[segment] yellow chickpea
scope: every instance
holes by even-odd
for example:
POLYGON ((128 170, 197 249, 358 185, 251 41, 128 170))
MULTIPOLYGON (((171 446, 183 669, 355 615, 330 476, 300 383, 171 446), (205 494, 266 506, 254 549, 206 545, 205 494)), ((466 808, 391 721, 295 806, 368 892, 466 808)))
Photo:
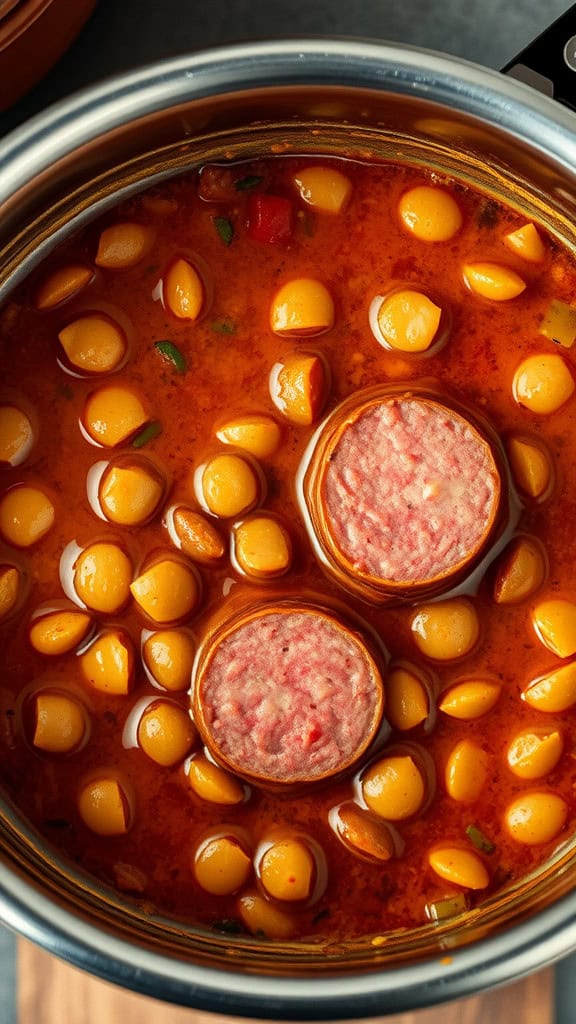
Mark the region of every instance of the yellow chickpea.
POLYGON ((493 594, 496 604, 517 604, 536 593, 545 580, 547 572, 547 561, 545 553, 540 542, 534 538, 523 536, 513 540, 501 559, 495 580, 493 594))
POLYGON ((255 516, 237 525, 234 530, 234 554, 239 568, 248 576, 261 579, 277 577, 287 572, 290 567, 292 559, 292 545, 287 530, 274 518, 267 516, 255 516))
POLYGON ((423 723, 429 714, 430 705, 428 692, 419 671, 409 666, 398 665, 390 670, 386 683, 386 715, 393 728, 402 731, 408 731, 423 723))
POLYGON ((190 685, 195 649, 194 641, 190 635, 182 631, 176 630, 164 630, 153 633, 143 644, 143 655, 146 666, 157 683, 167 690, 174 692, 186 690, 190 685))
POLYGON ((359 856, 365 859, 382 863, 387 861, 394 857, 396 851, 394 839, 389 827, 386 823, 352 802, 348 802, 332 810, 329 817, 330 823, 336 833, 345 845, 359 856))
POLYGON ((172 511, 171 522, 170 536, 180 551, 198 563, 209 566, 221 562, 226 552, 226 546, 224 540, 216 526, 211 522, 204 515, 184 506, 179 506, 172 511))
POLYGON ((0 565, 0 621, 7 617, 14 609, 17 605, 20 593, 20 573, 14 566, 8 565, 0 565))
POLYGON ((46 691, 37 694, 34 701, 35 726, 32 744, 38 749, 48 753, 66 754, 78 749, 84 740, 88 726, 88 721, 86 711, 79 701, 62 693, 46 691))
POLYGON ((548 713, 555 713, 564 711, 576 704, 576 662, 571 662, 532 681, 522 694, 522 698, 528 705, 536 710, 548 713))
POLYGON ((458 847, 450 846, 442 846, 430 851, 428 857, 428 862, 433 871, 441 878, 449 883, 458 885, 468 889, 475 890, 485 889, 490 883, 490 878, 486 867, 478 854, 458 847))
POLYGON ((265 415, 254 414, 236 418, 226 423, 216 431, 217 438, 223 443, 230 444, 240 448, 257 458, 268 458, 278 450, 281 440, 281 429, 274 419, 265 415))
POLYGON ((99 635, 85 652, 79 658, 80 669, 84 678, 90 686, 101 692, 121 696, 127 695, 131 691, 135 669, 135 657, 134 646, 128 634, 120 630, 107 630, 99 635))
POLYGON ((119 325, 103 314, 89 314, 80 317, 70 323, 60 331, 58 337, 69 363, 77 369, 90 373, 104 374, 113 372, 123 361, 126 350, 126 337, 119 325))
POLYGON ((307 844, 302 840, 293 838, 273 842, 260 858, 258 866, 261 883, 268 895, 277 900, 294 902, 308 899, 312 893, 316 870, 315 858, 307 844))
POLYGON ((206 506, 211 513, 221 518, 231 518, 247 512, 257 504, 260 498, 261 488, 257 473, 250 463, 242 457, 234 454, 217 455, 207 463, 203 471, 201 483, 202 495, 206 506))
POLYGON ((28 416, 20 409, 15 406, 7 405, 0 405, 0 465, 5 464, 15 467, 22 464, 30 453, 34 440, 33 428, 28 416))
POLYGON ((488 759, 486 754, 478 744, 468 739, 463 739, 452 750, 448 758, 445 771, 445 782, 448 795, 457 802, 466 804, 475 802, 481 795, 484 789, 488 774, 488 759))
POLYGON ((98 498, 102 511, 108 520, 122 526, 135 526, 144 524, 156 514, 164 494, 164 481, 154 465, 142 456, 141 458, 110 465, 101 476, 98 498))
POLYGON ((95 262, 97 266, 109 269, 127 269, 135 266, 146 256, 153 246, 155 235, 151 228, 137 223, 123 222, 112 226, 104 230, 100 237, 95 262))
POLYGON ((411 817, 419 811, 424 801, 426 793, 425 783, 421 770, 410 755, 384 757, 369 767, 363 775, 361 781, 363 797, 368 807, 378 816, 391 821, 403 820, 411 817))
POLYGON ((453 598, 435 603, 420 605, 412 620, 411 627, 414 640, 420 651, 425 655, 435 660, 444 661, 460 658, 470 653, 478 641, 480 633, 480 627, 477 612, 471 601, 465 598, 453 598))
POLYGON ((6 541, 15 547, 26 548, 38 543, 52 528, 55 518, 55 510, 53 504, 44 491, 39 488, 23 484, 18 484, 7 490, 0 501, 0 532, 6 541))
POLYGON ((549 494, 554 477, 554 472, 551 455, 539 440, 518 436, 510 438, 507 447, 509 463, 515 483, 522 492, 532 498, 541 499, 549 494))
POLYGON ((203 309, 205 302, 204 286, 199 273, 193 265, 180 258, 174 261, 168 269, 164 278, 164 284, 163 293, 165 305, 177 318, 192 321, 197 320, 203 309))
POLYGON ((74 562, 74 588, 79 598, 89 609, 104 614, 114 614, 122 609, 128 602, 130 594, 130 584, 132 577, 132 564, 124 550, 116 543, 98 542, 87 546, 74 562))
POLYGON ((257 892, 247 892, 238 898, 238 913, 248 931, 256 935, 262 935, 273 940, 286 940, 291 938, 295 931, 295 920, 284 911, 274 906, 257 892))
POLYGON ((114 447, 127 441, 149 422, 149 417, 139 397, 127 388, 107 384, 91 394, 86 403, 83 419, 84 428, 90 437, 100 445, 106 447, 114 447))
POLYGON ((382 301, 377 313, 377 320, 380 332, 385 342, 390 348, 404 352, 418 353, 428 350, 436 338, 443 310, 423 293, 408 289, 393 293, 382 301))
POLYGON ((352 185, 350 179, 334 168, 325 166, 312 166, 295 173, 293 180, 301 199, 309 206, 322 213, 337 214, 348 204, 352 191, 352 185))
POLYGON ((501 688, 499 684, 485 680, 476 680, 472 679, 456 684, 445 691, 439 702, 439 709, 450 717, 465 721, 470 721, 481 717, 492 709, 500 698, 501 688))
POLYGON ((235 836, 222 835, 208 840, 201 844, 196 852, 193 865, 195 878, 201 888, 212 895, 223 896, 237 892, 248 880, 251 870, 251 859, 235 836))
POLYGON ((546 258, 546 249, 542 240, 534 224, 530 223, 526 224, 512 232, 508 233, 503 240, 505 245, 513 252, 528 262, 533 263, 540 263, 546 258))
POLYGON ((329 291, 320 281, 309 278, 300 278, 288 282, 279 289, 272 302, 270 313, 270 326, 273 331, 280 334, 289 334, 295 336, 311 336, 324 333, 332 328, 335 316, 334 303, 329 291))
POLYGON ((563 659, 576 653, 576 603, 565 599, 551 599, 537 603, 532 612, 532 621, 535 632, 542 643, 557 656, 563 659))
POLYGON ((203 754, 197 754, 190 759, 187 776, 190 786, 194 793, 203 800, 216 804, 228 806, 236 805, 245 802, 245 790, 242 784, 231 774, 212 762, 203 754))
POLYGON ((183 761, 190 752, 197 739, 196 731, 188 713, 184 708, 165 700, 158 700, 149 705, 143 713, 138 725, 138 740, 140 747, 149 758, 162 767, 171 767, 183 761))
POLYGON ((79 813, 85 825, 94 833, 101 836, 110 836, 126 834, 131 824, 131 812, 128 794, 124 786, 115 778, 108 776, 103 776, 92 780, 81 787, 77 804, 79 813))
POLYGON ((79 610, 58 610, 58 609, 34 616, 30 624, 29 637, 32 647, 41 654, 51 656, 61 655, 71 651, 78 647, 87 636, 92 626, 92 619, 90 615, 79 610))
POLYGON ((556 766, 562 756, 563 742, 561 734, 557 729, 549 733, 530 731, 525 731, 517 735, 510 744, 507 751, 507 758, 508 766, 514 774, 523 779, 532 780, 541 778, 550 773, 556 766))
POLYGON ((519 365, 514 375, 513 384, 513 395, 519 405, 538 415, 549 415, 557 411, 570 399, 574 392, 575 384, 572 372, 562 357, 552 352, 530 356, 519 365))
POLYGON ((62 267, 51 273, 40 285, 35 296, 35 305, 37 310, 49 310, 65 302, 81 291, 93 279, 93 272, 89 267, 79 264, 73 264, 62 267))
POLYGON ((130 590, 138 606, 145 615, 154 622, 163 625, 181 620, 191 615, 198 605, 200 594, 199 580, 195 572, 191 567, 176 559, 166 555, 147 569, 130 584, 130 590))
POLYGON ((301 426, 308 426, 315 422, 321 414, 328 396, 329 384, 328 372, 322 358, 316 354, 300 353, 283 357, 282 361, 274 366, 270 378, 270 391, 271 397, 277 408, 289 421, 301 426))
POLYGON ((568 809, 564 800, 554 793, 534 791, 525 793, 518 797, 509 804, 505 814, 505 824, 512 838, 525 845, 532 846, 546 843, 556 838, 564 827, 568 814, 568 809))
POLYGON ((420 240, 433 243, 447 241, 454 237, 462 226, 462 216, 458 205, 449 193, 440 188, 423 185, 411 189, 402 196, 399 205, 399 214, 404 227, 420 240))
POLYGON ((518 274, 509 267, 489 262, 468 264, 463 267, 463 274, 464 282, 472 292, 486 299, 493 301, 508 301, 515 298, 525 290, 526 284, 518 274))

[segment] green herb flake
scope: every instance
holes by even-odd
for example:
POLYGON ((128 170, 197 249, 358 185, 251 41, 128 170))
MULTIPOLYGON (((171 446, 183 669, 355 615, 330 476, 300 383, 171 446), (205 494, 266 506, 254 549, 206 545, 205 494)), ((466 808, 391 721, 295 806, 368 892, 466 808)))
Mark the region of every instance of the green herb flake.
POLYGON ((156 421, 153 421, 146 426, 141 432, 137 434, 132 443, 133 448, 141 448, 153 440, 162 433, 162 428, 160 423, 156 421))
POLYGON ((263 177, 258 175, 247 175, 247 176, 235 182, 235 189, 239 191, 245 191, 254 188, 263 181, 263 177))
POLYGON ((466 829, 466 835, 474 847, 481 852, 488 855, 493 854, 496 848, 494 843, 482 833, 482 831, 474 825, 470 824, 466 829))
POLYGON ((426 904, 425 909, 426 915, 430 921, 437 922, 441 922, 459 915, 467 910, 469 905, 467 896, 463 893, 457 893, 452 896, 446 897, 426 904))
POLYGON ((234 229, 232 223, 224 217, 217 216, 213 218, 214 226, 220 238, 226 246, 230 245, 234 236, 234 229))
POLYGON ((234 323, 227 319, 216 321, 211 322, 211 328, 214 332, 225 335, 233 335, 236 331, 236 327, 234 323))
POLYGON ((154 343, 155 348, 166 362, 172 363, 177 372, 181 374, 185 373, 187 368, 186 361, 183 355, 177 346, 172 342, 168 340, 162 340, 154 343))

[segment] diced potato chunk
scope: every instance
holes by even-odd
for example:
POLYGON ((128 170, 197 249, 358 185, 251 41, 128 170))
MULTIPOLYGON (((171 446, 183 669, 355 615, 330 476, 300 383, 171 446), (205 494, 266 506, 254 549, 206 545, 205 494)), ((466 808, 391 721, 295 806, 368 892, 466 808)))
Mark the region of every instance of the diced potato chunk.
POLYGON ((85 825, 97 835, 106 836, 121 835, 127 832, 131 823, 131 811, 127 791, 116 778, 105 776, 90 781, 82 786, 78 798, 78 811, 85 825))
POLYGON ((35 295, 35 305, 38 310, 49 310, 63 303, 71 298, 84 288, 92 279, 93 273, 90 268, 80 264, 75 264, 62 267, 50 274, 40 285, 35 295))
POLYGON ((328 381, 327 372, 323 359, 318 355, 303 353, 286 356, 273 368, 270 380, 270 394, 277 407, 288 420, 302 426, 309 426, 319 418, 327 398, 328 390, 328 381))
POLYGON ((89 685, 101 692, 123 697, 130 692, 133 682, 135 666, 135 654, 133 644, 129 636, 122 630, 112 629, 101 633, 84 653, 80 655, 79 661, 82 674, 89 685))
POLYGON ((471 291, 480 296, 492 301, 506 301, 514 299, 525 290, 526 284, 518 274, 509 267, 489 262, 482 262, 471 264, 466 264, 463 268, 464 281, 471 291))
POLYGON ((532 611, 532 621, 536 634, 546 647, 559 657, 564 659, 576 654, 576 603, 570 600, 557 598, 539 602, 532 611))
POLYGON ((573 661, 540 677, 534 679, 522 693, 522 699, 534 709, 549 713, 556 713, 564 711, 576 704, 576 662, 573 661))
POLYGON ((541 499, 547 496, 551 488, 554 476, 554 470, 550 453, 538 439, 521 436, 513 436, 509 439, 507 447, 510 466, 516 484, 523 493, 535 499, 541 499))
POLYGON ((142 572, 130 585, 130 590, 141 611, 153 621, 161 625, 181 620, 189 616, 196 609, 200 596, 200 587, 197 575, 193 568, 176 559, 166 555, 142 572))
POLYGON ((213 895, 222 896, 231 894, 241 889, 248 879, 251 871, 251 859, 235 836, 220 835, 203 842, 196 852, 193 864, 195 878, 202 889, 213 895))
POLYGON ((536 593, 543 583, 547 572, 547 560, 543 547, 537 539, 527 536, 522 536, 513 540, 504 553, 500 561, 494 584, 494 599, 497 604, 517 604, 536 593))
POLYGON ((63 610, 57 609, 35 616, 30 625, 29 635, 31 646, 41 654, 52 656, 61 655, 73 650, 85 639, 92 626, 92 619, 90 615, 79 610, 63 610))
POLYGON ((272 455, 278 450, 281 440, 281 429, 274 419, 265 415, 253 414, 240 417, 226 423, 216 431, 216 436, 221 442, 233 445, 242 449, 257 458, 266 458, 272 455))
POLYGON ((423 723, 429 714, 430 706, 429 694, 418 670, 406 665, 398 665, 390 669, 386 684, 386 714, 391 726, 400 731, 408 731, 423 723))
POLYGON ((273 331, 280 334, 288 334, 298 336, 310 336, 325 333, 333 326, 335 313, 333 298, 323 282, 310 278, 299 278, 290 281, 283 285, 274 297, 270 311, 270 324, 273 331))
POLYGON ((528 262, 533 263, 540 263, 546 258, 546 249, 541 237, 533 223, 529 222, 504 237, 504 243, 509 249, 528 262))
POLYGON ((53 527, 55 519, 55 510, 51 500, 44 491, 39 488, 23 484, 18 484, 4 493, 0 501, 0 533, 7 542, 15 547, 26 548, 38 543, 53 527))
POLYGON ((221 518, 234 517, 248 511, 257 504, 261 496, 261 484, 255 468, 247 459, 235 454, 225 454, 216 456, 207 463, 202 473, 201 486, 201 497, 204 505, 212 514, 221 518))
POLYGON ((166 700, 153 701, 145 710, 139 721, 137 733, 139 746, 150 759, 162 767, 171 767, 183 761, 190 752, 197 739, 196 730, 186 709, 166 700))
POLYGON ((95 260, 97 266, 109 269, 128 269, 137 265, 152 248, 156 234, 150 227, 132 222, 125 222, 113 225, 103 231, 101 235, 95 260))
POLYGON ((67 754, 77 749, 85 737, 88 726, 88 721, 85 709, 78 700, 66 694, 49 691, 44 691, 37 694, 34 701, 35 721, 33 744, 36 748, 45 752, 59 754, 67 754))
POLYGON ((84 427, 92 439, 104 447, 114 447, 127 441, 149 421, 149 417, 140 398, 129 389, 114 385, 104 385, 90 395, 87 400, 83 417, 84 427))
POLYGON ((559 300, 552 300, 548 309, 541 321, 539 331, 542 335, 565 348, 571 348, 576 340, 576 307, 565 303, 559 300))
POLYGON ((517 735, 511 742, 507 751, 507 762, 512 772, 520 778, 530 780, 541 778, 550 773, 556 766, 562 754, 563 748, 562 734, 557 730, 548 733, 541 731, 528 730, 517 735))

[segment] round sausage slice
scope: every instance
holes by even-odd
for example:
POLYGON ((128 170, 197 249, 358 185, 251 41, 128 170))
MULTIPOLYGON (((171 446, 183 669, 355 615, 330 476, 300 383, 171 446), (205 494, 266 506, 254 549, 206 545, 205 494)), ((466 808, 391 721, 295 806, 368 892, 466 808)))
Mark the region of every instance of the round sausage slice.
POLYGON ((205 743, 217 761, 246 779, 267 784, 294 784, 319 780, 346 771, 367 750, 380 726, 383 708, 383 687, 381 673, 363 638, 325 609, 289 603, 260 607, 237 618, 220 630, 199 656, 194 687, 194 719, 205 743))

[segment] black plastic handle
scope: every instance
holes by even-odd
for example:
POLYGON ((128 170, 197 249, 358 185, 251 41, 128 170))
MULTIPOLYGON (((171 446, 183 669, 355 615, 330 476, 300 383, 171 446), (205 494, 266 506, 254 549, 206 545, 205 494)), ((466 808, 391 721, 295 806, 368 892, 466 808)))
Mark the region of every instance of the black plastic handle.
POLYGON ((543 33, 502 69, 504 73, 528 84, 576 110, 576 4, 562 15, 543 33))

